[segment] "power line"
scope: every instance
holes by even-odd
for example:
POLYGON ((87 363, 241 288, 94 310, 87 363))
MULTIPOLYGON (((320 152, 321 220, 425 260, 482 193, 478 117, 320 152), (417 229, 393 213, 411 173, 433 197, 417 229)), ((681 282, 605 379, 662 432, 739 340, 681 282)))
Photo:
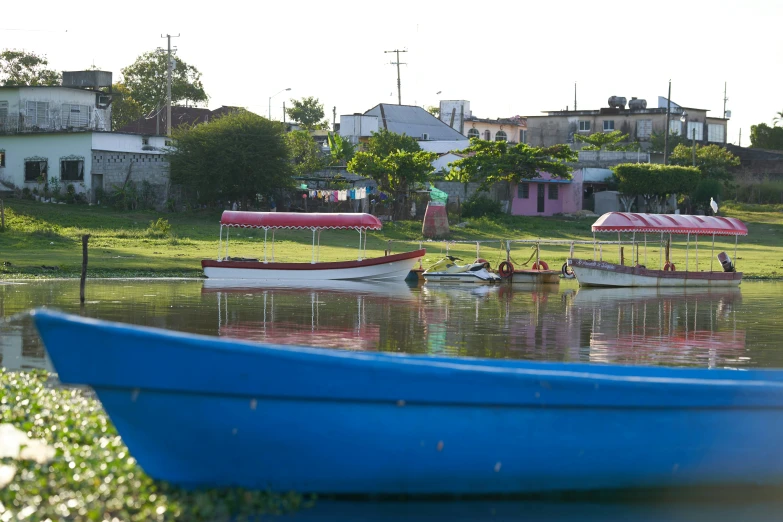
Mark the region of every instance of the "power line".
MULTIPOLYGON (((398 98, 398 105, 401 105, 401 93, 400 70, 400 66, 401 64, 399 60, 399 52, 407 52, 407 50, 398 50, 396 49, 392 51, 384 51, 384 53, 396 53, 397 61, 395 62, 390 62, 390 64, 397 66, 397 76, 398 98)), ((405 64, 407 63, 402 63, 405 64)))

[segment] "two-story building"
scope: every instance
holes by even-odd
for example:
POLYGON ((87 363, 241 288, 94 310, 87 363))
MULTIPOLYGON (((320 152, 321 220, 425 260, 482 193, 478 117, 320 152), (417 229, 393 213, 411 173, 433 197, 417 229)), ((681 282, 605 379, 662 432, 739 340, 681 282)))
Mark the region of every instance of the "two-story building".
POLYGON ((647 100, 632 98, 625 109, 624 98, 612 96, 610 106, 594 110, 572 110, 548 111, 543 115, 527 116, 527 143, 536 146, 550 146, 558 144, 574 144, 574 148, 581 148, 581 143, 573 137, 577 135, 587 135, 598 132, 611 132, 617 130, 628 135, 630 141, 639 140, 643 150, 648 149, 653 132, 664 133, 668 117, 670 133, 684 136, 702 144, 726 144, 728 118, 708 116, 709 110, 696 108, 684 107, 672 102, 667 112, 667 98, 658 97, 658 108, 647 108, 647 100), (614 101, 618 98, 623 104, 614 101))
POLYGON ((162 136, 146 136, 111 132, 111 73, 103 71, 65 71, 61 86, 0 86, 0 189, 24 191, 25 187, 31 191, 57 178, 62 188, 72 184, 77 193, 82 193, 92 203, 101 191, 122 185, 128 181, 151 184, 159 198, 166 201, 168 186, 168 163, 165 159, 166 138, 162 136))
POLYGON ((488 141, 506 141, 510 143, 527 143, 527 123, 526 118, 519 116, 492 119, 475 117, 472 113, 469 100, 441 100, 439 106, 439 119, 469 139, 473 137, 488 141))

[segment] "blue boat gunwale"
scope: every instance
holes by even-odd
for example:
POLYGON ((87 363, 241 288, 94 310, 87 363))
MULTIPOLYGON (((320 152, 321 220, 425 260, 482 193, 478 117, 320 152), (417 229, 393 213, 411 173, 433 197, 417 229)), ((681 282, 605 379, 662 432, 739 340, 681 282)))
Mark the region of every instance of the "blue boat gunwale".
POLYGON ((161 338, 186 344, 188 349, 208 352, 239 353, 284 359, 306 358, 310 364, 338 362, 342 365, 363 365, 374 363, 390 366, 405 366, 406 371, 436 369, 495 374, 507 374, 555 380, 561 379, 613 382, 632 382, 640 384, 665 384, 727 386, 770 386, 783 388, 783 369, 763 369, 743 370, 585 363, 553 362, 481 358, 464 356, 450 357, 400 353, 356 351, 294 345, 269 344, 232 338, 223 338, 140 325, 135 325, 73 315, 38 307, 30 312, 36 323, 71 322, 103 330, 109 330, 140 339, 161 338))

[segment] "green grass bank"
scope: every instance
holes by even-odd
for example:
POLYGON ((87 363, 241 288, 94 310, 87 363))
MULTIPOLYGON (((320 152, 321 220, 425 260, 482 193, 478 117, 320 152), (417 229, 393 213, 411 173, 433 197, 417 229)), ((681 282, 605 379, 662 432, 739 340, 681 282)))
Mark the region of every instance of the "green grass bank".
MULTIPOLYGON (((81 271, 82 257, 81 235, 90 234, 88 277, 202 277, 200 260, 217 258, 220 210, 207 210, 182 213, 158 213, 151 211, 120 211, 102 207, 40 203, 8 198, 5 202, 5 230, 0 233, 0 278, 78 277, 81 271)), ((390 246, 396 252, 417 248, 421 243, 427 250, 425 267, 449 252, 467 261, 476 258, 476 241, 481 241, 479 255, 496 266, 505 256, 500 240, 530 239, 593 240, 591 226, 595 218, 535 217, 500 216, 493 218, 468 219, 459 226, 452 225, 450 242, 423 240, 420 221, 388 222, 381 231, 368 234, 367 256, 381 255, 390 246)), ((736 265, 750 279, 783 277, 783 205, 734 205, 726 202, 721 209, 721 215, 739 218, 748 225, 749 236, 739 238, 736 265)), ((281 261, 308 261, 311 257, 313 237, 309 231, 279 231, 275 234, 274 257, 281 261)), ((350 259, 356 256, 359 244, 358 233, 351 231, 323 231, 320 236, 320 261, 350 259)), ((235 230, 231 232, 230 254, 245 257, 263 257, 263 230, 235 230)), ((553 268, 559 268, 568 256, 569 246, 542 246, 540 256, 553 268)), ((655 268, 661 255, 658 238, 648 234, 647 261, 641 249, 638 261, 655 268)), ((698 250, 700 270, 710 270, 711 237, 700 237, 698 250)), ((685 237, 674 237, 671 257, 681 271, 685 266, 685 237)), ((523 266, 533 252, 530 245, 516 244, 511 254, 516 266, 523 266)), ((716 240, 715 254, 723 249, 733 257, 734 238, 716 240)), ((603 248, 603 258, 615 262, 619 257, 617 246, 603 248)), ((576 247, 575 255, 592 258, 593 246, 576 247)), ((692 240, 688 267, 694 269, 695 253, 692 240)), ((615 241, 616 235, 600 234, 598 240, 615 241)), ((626 264, 631 264, 630 247, 625 247, 626 264)), ((266 253, 271 259, 272 251, 270 242, 266 253)), ((628 233, 621 238, 626 242, 631 239, 628 233)))

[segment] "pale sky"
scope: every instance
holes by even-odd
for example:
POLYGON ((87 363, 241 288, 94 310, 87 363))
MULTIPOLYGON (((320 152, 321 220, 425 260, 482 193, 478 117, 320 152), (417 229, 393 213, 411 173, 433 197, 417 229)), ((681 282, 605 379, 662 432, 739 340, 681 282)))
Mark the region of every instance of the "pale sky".
POLYGON ((749 146, 750 125, 770 121, 783 106, 783 2, 776 0, 617 2, 590 1, 488 2, 405 0, 384 3, 367 0, 250 2, 224 1, 110 2, 46 0, 33 3, 5 2, 0 23, 0 48, 23 49, 46 55, 53 70, 81 70, 94 64, 120 80, 120 70, 144 52, 167 44, 160 34, 181 35, 173 40, 178 56, 200 70, 211 108, 227 105, 242 106, 266 117, 272 95, 272 118, 282 119, 282 101, 313 95, 322 102, 330 122, 334 105, 339 115, 365 111, 379 103, 397 103, 396 55, 384 51, 407 49, 400 56, 403 105, 436 106, 440 99, 468 99, 474 116, 485 118, 537 115, 543 111, 573 108, 576 81, 578 109, 604 108, 610 95, 645 98, 649 107, 657 107, 657 96, 666 96, 669 79, 672 83, 672 100, 680 105, 711 110, 708 115, 719 117, 723 111, 724 85, 727 81, 728 141, 737 145, 741 128, 743 146, 749 146))

